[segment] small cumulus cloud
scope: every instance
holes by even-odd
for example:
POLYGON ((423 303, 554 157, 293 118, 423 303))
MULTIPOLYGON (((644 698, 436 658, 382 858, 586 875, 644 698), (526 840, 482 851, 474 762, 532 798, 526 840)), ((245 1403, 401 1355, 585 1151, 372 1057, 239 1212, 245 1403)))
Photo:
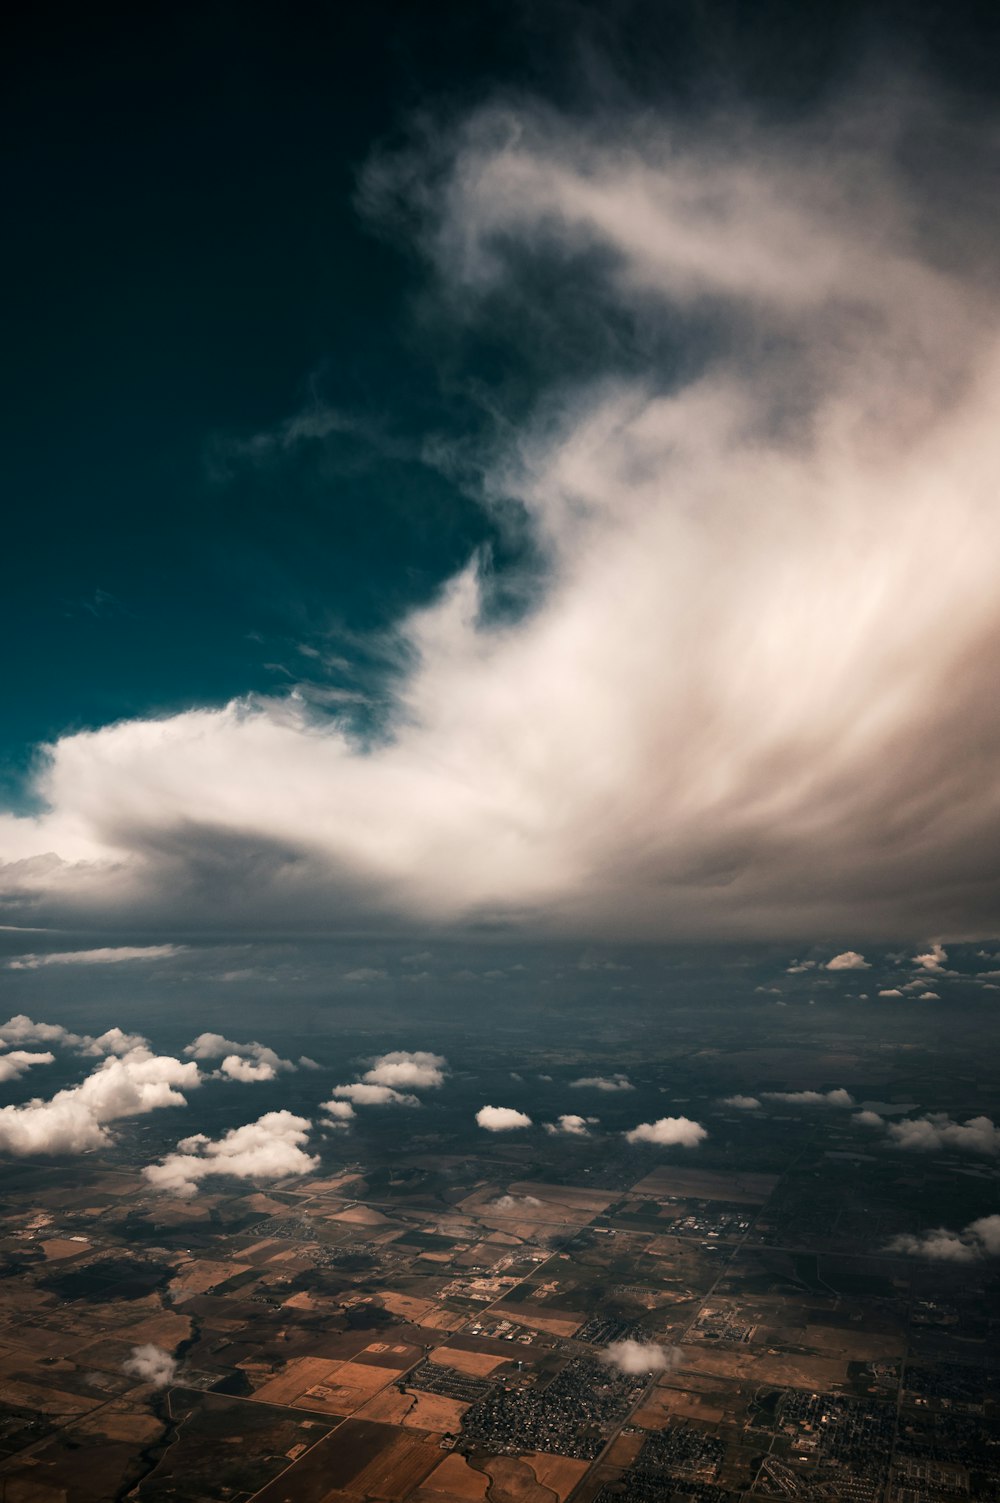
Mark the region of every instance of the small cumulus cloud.
POLYGON ((786 1104, 806 1106, 824 1106, 842 1108, 849 1108, 855 1105, 854 1098, 844 1088, 837 1088, 824 1092, 809 1090, 793 1091, 787 1092, 771 1091, 761 1092, 762 1096, 769 1100, 786 1104))
POLYGON ((335 1099, 322 1104, 320 1108, 327 1118, 325 1125, 341 1129, 347 1129, 357 1116, 350 1101, 335 1099))
POLYGON ((589 1126, 598 1124, 599 1119, 595 1117, 584 1117, 574 1114, 563 1114, 558 1117, 556 1122, 543 1124, 545 1130, 549 1135, 562 1134, 581 1137, 589 1135, 589 1126))
POLYGON ((512 1108, 484 1105, 476 1114, 475 1120, 480 1127, 490 1132, 504 1132, 532 1126, 532 1120, 526 1113, 512 1108))
POLYGON ((939 942, 933 942, 928 950, 913 957, 913 964, 932 972, 940 972, 948 960, 948 956, 946 951, 939 942))
POLYGON ((677 1145, 687 1148, 695 1147, 708 1136, 707 1130, 700 1124, 686 1117, 664 1117, 652 1123, 642 1123, 624 1134, 628 1143, 648 1143, 660 1146, 672 1146, 677 1145))
POLYGON ((887 988, 878 990, 878 997, 885 998, 899 999, 903 997, 903 992, 898 988, 887 988))
POLYGON ((241 1179, 271 1180, 304 1175, 319 1167, 319 1158, 308 1155, 303 1146, 308 1140, 311 1122, 286 1110, 264 1114, 256 1121, 230 1130, 215 1141, 200 1133, 178 1142, 176 1152, 166 1155, 159 1163, 146 1166, 142 1172, 152 1186, 181 1198, 189 1198, 194 1195, 200 1182, 211 1176, 229 1176, 241 1179))
POLYGON ((332 1097, 351 1101, 357 1105, 390 1105, 416 1108, 422 1104, 415 1095, 401 1092, 387 1085, 359 1081, 335 1086, 332 1092, 332 1097))
POLYGON ((448 1064, 444 1056, 424 1051, 393 1051, 378 1057, 362 1077, 365 1082, 395 1087, 424 1088, 438 1088, 443 1084, 448 1064))
POLYGON ((826 964, 825 969, 829 971, 842 971, 865 970, 871 967, 860 952, 849 950, 836 955, 826 964))
POLYGON ((1000 1254, 1000 1215, 994 1214, 973 1221, 958 1231, 942 1227, 929 1230, 919 1235, 901 1234, 887 1243, 886 1250, 935 1261, 972 1262, 1000 1254))
POLYGON ((993 1156, 1000 1154, 1000 1129, 991 1119, 984 1115, 971 1118, 963 1123, 953 1120, 947 1113, 931 1113, 919 1118, 913 1118, 888 1124, 887 1136, 898 1148, 919 1152, 934 1152, 950 1149, 993 1156))
POLYGON ((623 1373, 633 1375, 670 1371, 678 1366, 682 1354, 678 1349, 657 1343, 628 1339, 611 1343, 598 1355, 599 1360, 623 1373))
POLYGON ((123 1372, 157 1388, 166 1387, 174 1378, 177 1368, 177 1361, 170 1352, 152 1342, 133 1346, 130 1355, 122 1365, 123 1372))
POLYGON ((242 1043, 231 1040, 217 1033, 204 1032, 185 1048, 184 1053, 197 1060, 221 1059, 216 1077, 244 1083, 255 1083, 274 1080, 279 1072, 296 1070, 291 1060, 283 1059, 272 1049, 255 1041, 242 1043))
POLYGON ((20 1079, 31 1067, 52 1064, 56 1057, 50 1052, 16 1050, 0 1055, 0 1083, 20 1079))
POLYGON ((751 1111, 761 1109, 761 1102, 756 1096, 736 1094, 722 1098, 722 1105, 740 1110, 751 1111))
POLYGON ((627 1076, 619 1071, 609 1076, 600 1076, 582 1077, 570 1082, 571 1088, 588 1088, 606 1092, 630 1091, 635 1088, 627 1076))
POLYGON ((852 1116, 851 1121, 858 1126, 871 1127, 882 1127, 884 1124, 884 1119, 878 1112, 868 1109, 857 1112, 852 1116))
POLYGON ((525 1209, 537 1209, 542 1207, 542 1201, 530 1195, 525 1195, 520 1197, 510 1194, 505 1194, 493 1202, 492 1209, 506 1212, 517 1211, 525 1209))

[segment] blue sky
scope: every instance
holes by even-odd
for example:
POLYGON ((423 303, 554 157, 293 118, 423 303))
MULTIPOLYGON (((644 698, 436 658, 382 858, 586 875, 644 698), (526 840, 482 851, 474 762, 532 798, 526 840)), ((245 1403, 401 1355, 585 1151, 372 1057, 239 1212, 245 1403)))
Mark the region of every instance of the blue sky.
POLYGON ((169 936, 191 927, 592 934, 599 938, 985 935, 995 912, 995 643, 989 318, 998 303, 990 249, 990 8, 832 5, 819 17, 772 5, 384 7, 353 15, 210 5, 194 17, 24 24, 8 93, 11 206, 5 466, 5 715, 0 757, 7 915, 12 922, 169 936))

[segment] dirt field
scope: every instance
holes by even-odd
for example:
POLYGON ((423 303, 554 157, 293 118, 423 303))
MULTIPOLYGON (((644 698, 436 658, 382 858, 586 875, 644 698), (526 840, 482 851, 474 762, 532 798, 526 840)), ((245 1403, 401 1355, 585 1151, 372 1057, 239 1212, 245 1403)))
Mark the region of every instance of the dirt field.
POLYGON ((391 1291, 379 1290, 379 1297, 386 1309, 415 1324, 446 1331, 457 1330, 465 1321, 466 1317, 444 1309, 434 1301, 391 1291))
POLYGON ((425 1481, 422 1488, 429 1492, 447 1494, 456 1498, 468 1499, 472 1503, 485 1499, 490 1480, 482 1473, 474 1470, 469 1466, 465 1457, 452 1453, 447 1455, 425 1481))
POLYGON ((902 1356, 906 1344, 903 1336, 892 1334, 840 1329, 823 1326, 807 1325, 804 1335, 804 1343, 822 1352, 842 1356, 849 1360, 866 1361, 885 1360, 902 1356))
POLYGON ((687 1371, 776 1385, 829 1391, 844 1386, 847 1378, 847 1360, 827 1356, 760 1353, 756 1354, 746 1350, 730 1352, 685 1345, 679 1375, 687 1371))
POLYGON ((344 1210, 335 1212, 326 1219, 334 1222, 368 1226, 387 1226, 392 1224, 389 1218, 376 1209, 362 1205, 357 1205, 344 1210))
MULTIPOLYGON (((542 1486, 555 1493, 560 1503, 566 1498, 589 1467, 589 1462, 545 1453, 529 1453, 523 1459, 531 1468, 542 1486)), ((641 1437, 624 1437, 628 1439, 641 1439, 641 1437)))
POLYGON ((470 1406, 466 1403, 439 1395, 411 1390, 402 1394, 393 1384, 374 1397, 358 1411, 357 1417, 441 1434, 447 1432, 458 1433, 462 1416, 470 1406))
POLYGON ((281 1374, 267 1382, 252 1395, 256 1401, 285 1405, 290 1404, 309 1387, 327 1381, 343 1363, 325 1358, 304 1357, 292 1359, 281 1374))
POLYGON ((382 1499, 394 1503, 406 1497, 411 1490, 420 1484, 436 1465, 441 1454, 437 1437, 429 1438, 411 1431, 387 1430, 387 1435, 392 1437, 369 1463, 352 1478, 348 1490, 357 1497, 382 1499))
POLYGON ((235 1262, 217 1262, 212 1260, 199 1258, 181 1268, 171 1281, 169 1287, 174 1298, 185 1298, 204 1292, 233 1277, 249 1270, 250 1264, 235 1262))
MULTIPOLYGON (((608 1463, 617 1467, 626 1468, 635 1460, 645 1440, 645 1436, 633 1434, 620 1434, 613 1443, 605 1459, 608 1463)), ((637 1416, 634 1423, 646 1425, 646 1421, 640 1421, 637 1416)), ((651 1424, 648 1428, 657 1428, 651 1424)), ((645 1414, 645 1407, 641 1412, 645 1414)))
POLYGON ((316 1380, 293 1401, 294 1406, 336 1415, 351 1415, 403 1370, 352 1362, 344 1363, 323 1380, 316 1380))
POLYGON ((663 1429, 670 1418, 681 1417, 700 1420, 708 1424, 717 1424, 724 1418, 724 1411, 711 1402, 711 1396, 678 1388, 655 1388, 635 1415, 633 1423, 645 1429, 654 1430, 663 1429))
POLYGON ((652 1196, 727 1201, 732 1203, 761 1205, 768 1199, 778 1182, 778 1176, 751 1173, 728 1174, 694 1168, 663 1165, 656 1169, 632 1188, 634 1192, 652 1196))
POLYGON ((512 1306, 497 1304, 491 1308, 491 1313, 524 1325, 559 1336, 570 1337, 584 1323, 585 1315, 579 1312, 555 1312, 545 1308, 527 1304, 512 1306))
POLYGON ((509 1359, 477 1351, 469 1351, 452 1346, 444 1346, 436 1349, 428 1356, 431 1362, 450 1367, 459 1371, 479 1376, 486 1376, 509 1359))

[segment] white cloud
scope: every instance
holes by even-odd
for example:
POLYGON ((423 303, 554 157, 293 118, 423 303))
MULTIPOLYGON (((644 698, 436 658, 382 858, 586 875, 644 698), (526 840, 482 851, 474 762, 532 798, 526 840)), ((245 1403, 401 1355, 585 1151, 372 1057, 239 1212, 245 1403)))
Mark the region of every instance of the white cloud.
POLYGON ((443 1056, 424 1051, 392 1051, 377 1058, 363 1076, 365 1082, 396 1087, 425 1088, 442 1086, 447 1068, 447 1061, 443 1056))
POLYGON ((657 1343, 628 1339, 611 1343, 598 1355, 599 1360, 627 1374, 642 1375, 648 1373, 670 1371, 678 1366, 682 1355, 678 1348, 666 1347, 657 1343))
POLYGON ((171 1056, 158 1056, 143 1048, 136 1048, 123 1057, 109 1056, 80 1084, 58 1091, 50 1100, 35 1099, 23 1105, 0 1107, 0 1151, 20 1156, 34 1154, 79 1153, 106 1145, 112 1140, 107 1125, 124 1117, 142 1115, 162 1107, 187 1105, 182 1091, 196 1088, 201 1078, 195 1062, 184 1063, 171 1056))
POLYGON ((7 962, 7 968, 16 970, 31 969, 56 965, 98 965, 115 964, 132 961, 147 961, 171 958, 185 951, 187 947, 170 944, 140 947, 110 947, 68 952, 32 953, 21 955, 7 962))
POLYGON ((37 1052, 16 1050, 0 1055, 0 1082, 12 1081, 19 1078, 34 1066, 52 1064, 56 1057, 50 1052, 37 1052))
POLYGON ((740 1094, 736 1094, 722 1099, 722 1105, 738 1109, 751 1111, 760 1109, 761 1103, 757 1097, 740 1094))
POLYGON ((382 969, 367 967, 360 967, 345 973, 341 976, 341 980, 353 984, 367 984, 388 979, 388 973, 382 969))
POLYGON ((886 1251, 895 1251, 930 1260, 969 1262, 1000 1255, 1000 1215, 993 1214, 971 1222, 962 1230, 957 1232, 943 1227, 932 1229, 920 1235, 902 1234, 888 1243, 886 1251))
POLYGON ((332 1097, 349 1100, 358 1105, 393 1105, 411 1107, 418 1107, 421 1103, 415 1095, 400 1092, 390 1086, 361 1082, 355 1082, 336 1086, 332 1092, 332 1097))
POLYGON ((707 1130, 698 1123, 683 1117, 666 1117, 651 1123, 643 1123, 624 1134, 629 1143, 648 1143, 664 1146, 679 1145, 689 1149, 695 1147, 708 1136, 707 1130))
POLYGON ((854 950, 849 950, 836 955, 826 964, 825 969, 829 971, 861 970, 870 969, 869 963, 865 961, 864 956, 854 950))
POLYGON ((878 996, 882 998, 892 998, 897 999, 903 997, 903 992, 898 987, 878 990, 878 996))
POLYGON ((589 1088, 607 1092, 630 1091, 635 1088, 626 1075, 619 1071, 610 1076, 601 1076, 583 1077, 570 1082, 571 1088, 589 1088))
POLYGON ((940 995, 933 991, 928 990, 918 993, 917 1000, 931 1000, 935 1001, 940 1000, 940 995))
POLYGON ((530 1195, 519 1197, 509 1194, 505 1194, 493 1202, 491 1209, 507 1212, 540 1208, 543 1203, 537 1198, 530 1195))
POLYGON ((584 1117, 573 1114, 564 1114, 559 1116, 556 1123, 547 1123, 543 1124, 545 1131, 550 1134, 560 1133, 573 1136, 589 1136, 589 1126, 597 1123, 598 1119, 594 1117, 584 1117))
POLYGON ((183 1198, 194 1196, 199 1183, 208 1177, 222 1175, 245 1179, 275 1180, 308 1174, 319 1167, 319 1158, 311 1156, 304 1149, 311 1126, 310 1121, 285 1110, 266 1113, 256 1121, 228 1131, 217 1141, 200 1134, 181 1140, 177 1152, 167 1155, 160 1163, 147 1166, 142 1172, 154 1187, 183 1198))
POLYGON ((354 1108, 349 1101, 336 1099, 321 1104, 320 1110, 326 1115, 327 1121, 324 1125, 347 1129, 356 1117, 354 1108))
POLYGON ((525 356, 577 349, 574 307, 584 306, 594 355, 547 379, 527 420, 497 422, 506 440, 477 455, 486 504, 512 502, 542 564, 531 609, 518 619, 491 610, 491 572, 472 559, 433 602, 400 622, 402 674, 389 733, 361 750, 337 717, 319 718, 295 692, 65 734, 45 752, 34 789, 44 813, 0 818, 5 890, 35 915, 200 921, 210 896, 216 924, 396 921, 449 925, 494 918, 601 939, 620 935, 990 933, 998 907, 1000 736, 991 693, 1000 610, 1000 509, 986 479, 1000 468, 998 296, 978 192, 953 193, 943 214, 929 185, 949 174, 911 174, 925 132, 969 174, 990 130, 968 135, 921 95, 918 109, 865 114, 866 100, 794 126, 727 119, 696 134, 656 110, 563 116, 527 101, 479 110, 420 153, 368 173, 367 197, 409 191, 442 291, 440 316, 473 319, 484 305, 525 356), (531 294, 562 279, 581 289, 570 301, 531 294), (682 327, 690 363, 659 359, 682 327), (643 337, 617 358, 630 323, 643 337))
POLYGON ((919 1118, 904 1120, 887 1124, 887 1136, 898 1147, 914 1151, 935 1152, 950 1148, 962 1151, 992 1155, 1000 1154, 1000 1128, 984 1115, 971 1118, 962 1124, 953 1120, 945 1113, 931 1113, 919 1118))
POLYGON ((855 1125, 870 1127, 881 1127, 885 1125, 883 1116, 873 1110, 867 1109, 857 1112, 852 1116, 851 1120, 855 1125))
POLYGON ((927 951, 913 957, 914 964, 933 972, 941 972, 948 958, 947 953, 939 942, 933 942, 927 951))
POLYGON ((760 1093, 763 1097, 769 1100, 792 1105, 813 1106, 824 1106, 848 1108, 855 1104, 853 1097, 844 1088, 836 1088, 826 1092, 807 1090, 787 1092, 767 1091, 760 1093))
POLYGON ((491 1132, 501 1132, 530 1127, 532 1123, 531 1118, 523 1112, 510 1108, 485 1105, 476 1114, 476 1122, 482 1128, 491 1132))
POLYGON ((177 1368, 177 1362, 170 1352, 152 1342, 133 1346, 130 1355, 123 1364, 122 1371, 158 1388, 166 1387, 174 1378, 177 1368))
POLYGON ((124 1032, 120 1027, 114 1026, 95 1038, 87 1038, 80 1041, 80 1052, 86 1056, 126 1055, 138 1049, 149 1049, 149 1042, 143 1035, 124 1032))
POLYGON ((279 1072, 296 1070, 293 1062, 282 1058, 271 1048, 256 1041, 241 1043, 228 1039, 218 1033, 204 1032, 185 1048, 184 1053, 197 1060, 221 1059, 217 1077, 244 1083, 271 1081, 276 1078, 279 1072))

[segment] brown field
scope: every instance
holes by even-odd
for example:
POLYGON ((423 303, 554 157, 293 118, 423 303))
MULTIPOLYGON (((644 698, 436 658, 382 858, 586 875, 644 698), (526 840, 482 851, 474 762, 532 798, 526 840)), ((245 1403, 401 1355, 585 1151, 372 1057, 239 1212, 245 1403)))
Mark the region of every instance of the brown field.
MULTIPOLYGON (((634 1416, 634 1423, 644 1429, 655 1430, 664 1428, 671 1417, 681 1417, 701 1420, 709 1424, 717 1424, 723 1419, 725 1411, 709 1402, 709 1397, 690 1390, 678 1388, 655 1388, 634 1416)), ((632 1437, 620 1437, 627 1440, 632 1437)))
POLYGON ((358 1411, 357 1417, 437 1433, 458 1432, 462 1417, 470 1406, 466 1403, 439 1395, 412 1390, 402 1393, 393 1384, 381 1391, 358 1411))
POLYGON ((510 1185, 510 1193, 525 1196, 529 1195, 542 1201, 545 1206, 557 1207, 568 1212, 572 1211, 586 1220, 604 1210, 617 1197, 612 1193, 585 1188, 532 1182, 517 1182, 510 1185))
POLYGON ((102 1396, 98 1394, 88 1397, 60 1391, 39 1377, 38 1384, 5 1378, 0 1379, 0 1403, 37 1410, 43 1414, 69 1417, 83 1414, 102 1403, 102 1396))
POLYGON ((417 1325, 449 1331, 458 1329, 464 1322, 466 1317, 444 1309, 431 1299, 425 1299, 392 1291, 379 1290, 379 1298, 387 1310, 417 1325))
POLYGON ((316 1380, 293 1401, 294 1406, 337 1415, 351 1415, 403 1370, 349 1361, 338 1367, 324 1379, 316 1380))
POLYGON ((387 1500, 387 1503, 396 1503, 422 1482, 435 1466, 441 1454, 436 1437, 432 1439, 409 1431, 387 1429, 386 1434, 391 1438, 365 1466, 352 1477, 348 1489, 354 1496, 387 1500))
MULTIPOLYGON (((608 1464, 623 1468, 627 1468, 636 1458, 645 1440, 645 1436, 640 1434, 621 1434, 616 1437, 605 1458, 608 1464)), ((646 1423, 636 1418, 633 1423, 646 1423)), ((654 1425, 647 1428, 656 1428, 654 1425)), ((645 1408, 641 1412, 645 1413, 645 1408)))
POLYGON ((391 1225, 390 1219, 381 1212, 373 1208, 363 1205, 357 1205, 332 1213, 327 1219, 335 1222, 368 1226, 377 1225, 382 1226, 391 1225))
POLYGON ((292 1359, 281 1374, 267 1382, 252 1395, 256 1401, 278 1404, 289 1404, 309 1387, 327 1380, 343 1363, 326 1358, 302 1357, 292 1359))
POLYGON ((92 1252, 89 1241, 83 1242, 67 1239, 55 1238, 39 1243, 41 1249, 47 1261, 63 1260, 81 1256, 92 1252))
POLYGON ((749 1351, 733 1351, 685 1346, 681 1370, 770 1384, 827 1391, 845 1385, 847 1376, 847 1360, 821 1355, 798 1355, 773 1352, 753 1353, 749 1351))
POLYGON ((850 1360, 867 1361, 891 1359, 903 1355, 906 1343, 902 1336, 890 1333, 878 1333, 861 1330, 847 1330, 809 1324, 805 1330, 804 1343, 826 1353, 835 1353, 850 1360))
POLYGON ((515 1306, 497 1304, 491 1307, 491 1313, 524 1325, 553 1334, 566 1337, 571 1336, 583 1323, 586 1318, 584 1314, 579 1312, 553 1312, 543 1307, 527 1304, 519 1304, 515 1306))
MULTIPOLYGON (((589 1462, 546 1453, 527 1453, 523 1459, 533 1470, 539 1483, 548 1490, 555 1493, 560 1503, 565 1499, 590 1466, 589 1462)), ((642 1437, 624 1437, 624 1439, 637 1439, 641 1441, 642 1437)))
POLYGON ((456 1498, 468 1499, 472 1503, 485 1499, 489 1485, 489 1479, 482 1473, 472 1469, 464 1457, 451 1452, 445 1456, 438 1466, 423 1483, 424 1490, 437 1494, 446 1494, 456 1498))
POLYGON ((778 1176, 755 1173, 723 1173, 702 1169, 663 1165, 654 1170, 632 1188, 634 1192, 652 1196, 727 1201, 740 1204, 763 1204, 770 1196, 778 1181, 778 1176))
POLYGON ((445 1346, 436 1349, 428 1355, 431 1362, 450 1367, 462 1372, 478 1376, 486 1376, 509 1359, 483 1352, 465 1350, 452 1346, 445 1346))
POLYGON ((130 1407, 125 1400, 108 1404, 92 1415, 88 1415, 72 1426, 72 1435, 84 1434, 102 1436, 112 1441, 140 1446, 146 1445, 160 1436, 164 1428, 163 1423, 146 1410, 130 1407))
POLYGON ((250 1264, 235 1262, 219 1262, 200 1258, 184 1266, 171 1281, 169 1287, 173 1296, 183 1298, 202 1293, 238 1274, 248 1271, 250 1264))

